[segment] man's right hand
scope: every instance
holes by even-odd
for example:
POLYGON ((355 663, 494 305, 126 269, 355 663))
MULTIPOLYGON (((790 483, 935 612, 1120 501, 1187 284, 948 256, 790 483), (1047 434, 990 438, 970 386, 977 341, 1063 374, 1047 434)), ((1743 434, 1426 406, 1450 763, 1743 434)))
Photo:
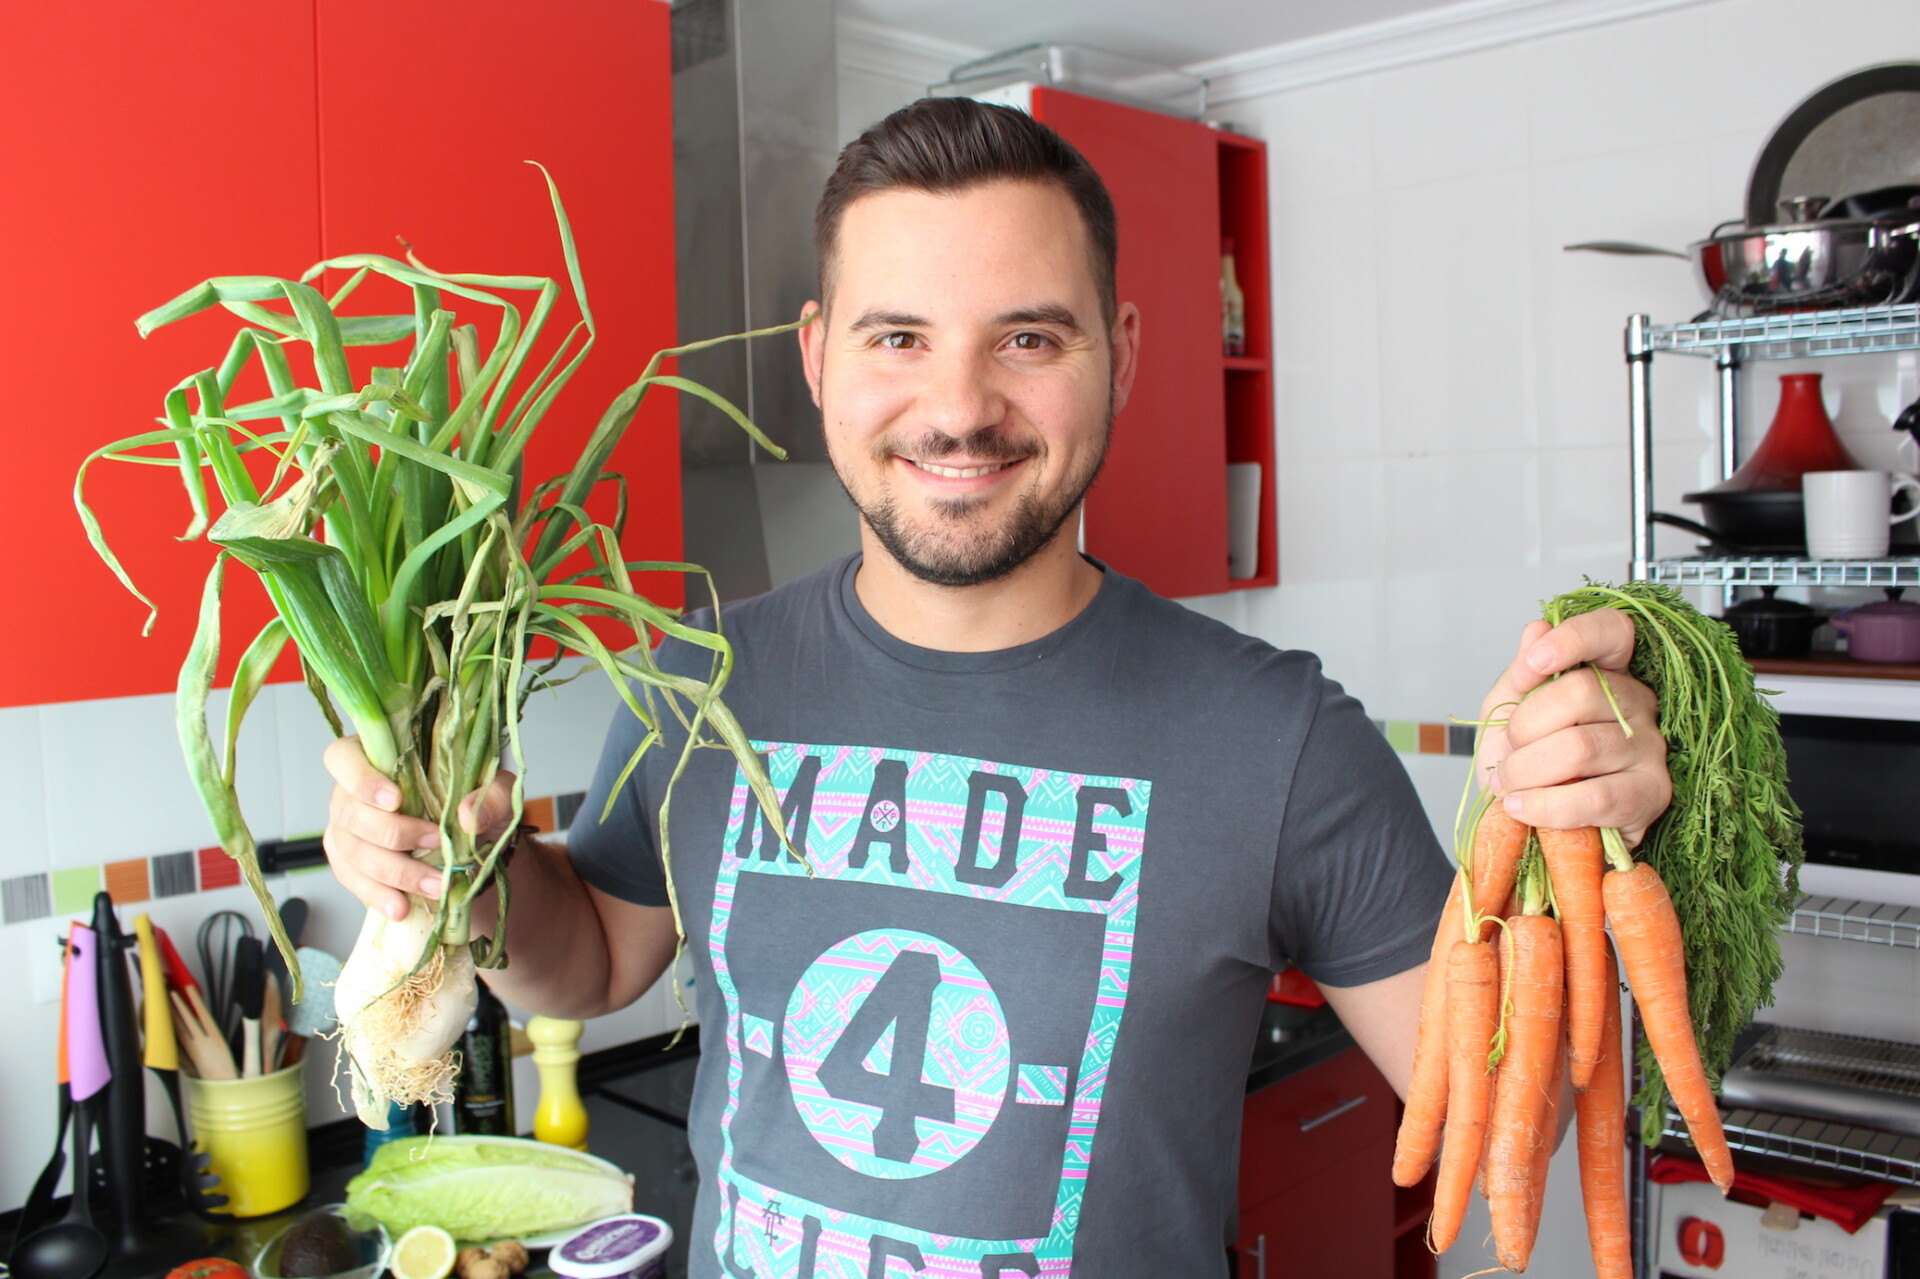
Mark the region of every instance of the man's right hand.
MULTIPOLYGON (((324 753, 324 764, 334 780, 323 844, 335 877, 365 905, 395 919, 404 918, 409 909, 406 893, 433 900, 441 894, 436 856, 422 862, 418 856, 437 852, 441 839, 439 828, 429 821, 400 813, 400 788, 368 763, 357 738, 349 736, 332 742, 324 753)), ((476 833, 483 846, 503 832, 511 814, 512 773, 500 769, 489 788, 463 799, 457 816, 463 828, 476 833)))
MULTIPOLYGON (((564 849, 523 839, 512 869, 514 917, 540 921, 542 926, 509 929, 510 969, 489 970, 486 980, 503 998, 523 1009, 556 1016, 589 1018, 624 1007, 646 991, 674 959, 678 934, 672 909, 626 902, 591 886, 574 871, 564 849)), ((368 764, 357 739, 349 736, 329 745, 324 761, 335 782, 323 844, 336 878, 364 904, 392 918, 405 918, 409 894, 431 899, 440 896, 438 868, 439 829, 431 822, 399 813, 399 787, 368 764)), ((458 813, 460 824, 484 842, 500 836, 510 819, 513 774, 501 771, 486 791, 467 796, 458 813)), ((494 912, 486 907, 473 913, 476 931, 494 912)))

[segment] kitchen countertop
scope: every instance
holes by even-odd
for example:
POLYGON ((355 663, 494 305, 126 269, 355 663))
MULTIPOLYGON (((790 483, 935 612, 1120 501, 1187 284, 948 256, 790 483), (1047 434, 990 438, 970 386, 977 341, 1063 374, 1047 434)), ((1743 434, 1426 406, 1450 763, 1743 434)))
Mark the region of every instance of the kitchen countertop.
POLYGON ((1313 1008, 1274 1002, 1267 1003, 1256 1038, 1246 1089, 1249 1095, 1329 1059, 1356 1045, 1329 1005, 1313 1008))
MULTIPOLYGON (((685 1274, 687 1240, 683 1233, 691 1218, 698 1177, 687 1141, 686 1124, 697 1060, 697 1032, 667 1053, 653 1040, 593 1054, 581 1062, 581 1084, 591 1122, 589 1142, 593 1152, 635 1173, 635 1208, 674 1222, 677 1237, 666 1268, 670 1277, 685 1274)), ((201 1254, 247 1258, 280 1229, 313 1206, 342 1200, 346 1181, 359 1170, 359 1125, 344 1121, 310 1133, 310 1153, 314 1166, 311 1191, 302 1204, 284 1213, 227 1226, 203 1225, 180 1216, 175 1222, 200 1226, 205 1246, 201 1254)), ((1249 1068, 1247 1090, 1250 1094, 1335 1056, 1355 1044, 1331 1010, 1270 1003, 1264 1008, 1249 1068)), ((0 1215, 0 1242, 10 1237, 13 1214, 0 1215)))

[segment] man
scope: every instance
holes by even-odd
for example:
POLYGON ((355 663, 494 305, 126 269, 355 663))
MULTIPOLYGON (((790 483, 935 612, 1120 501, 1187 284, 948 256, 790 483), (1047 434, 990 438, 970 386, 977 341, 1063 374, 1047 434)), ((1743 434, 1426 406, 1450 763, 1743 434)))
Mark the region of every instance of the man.
MULTIPOLYGON (((862 555, 725 613, 738 662, 728 702, 766 755, 801 864, 769 834, 727 753, 703 750, 675 788, 667 833, 659 813, 677 742, 652 755, 595 821, 640 734, 622 713, 567 851, 528 840, 515 854, 513 967, 488 979, 521 1006, 586 1017, 621 1007, 646 991, 674 955, 669 879, 696 967, 703 1056, 689 1131, 703 1177, 691 1246, 695 1276, 968 1275, 1218 1276, 1231 1213, 1242 1086, 1267 976, 1289 958, 1323 985, 1340 1018, 1397 1089, 1406 1087, 1424 959, 1450 873, 1397 759, 1362 712, 1304 653, 1281 653, 1166 601, 1075 552, 1076 519, 1137 366, 1140 316, 1113 296, 1113 210, 1090 167, 1052 133, 1019 113, 953 99, 921 101, 881 123, 844 152, 818 214, 822 316, 799 339, 832 460, 862 519, 862 555)), ((1522 701, 1491 745, 1509 808, 1536 825, 1618 825, 1636 840, 1669 794, 1649 693, 1622 674, 1612 682, 1638 733, 1624 739, 1584 660, 1624 670, 1633 632, 1620 614, 1594 614, 1549 632, 1536 622, 1488 705, 1522 701)), ((403 911, 402 890, 433 895, 431 871, 406 854, 432 844, 431 827, 389 812, 397 796, 347 742, 328 755, 338 784, 327 842, 338 875, 371 906, 403 911)), ((707 673, 698 650, 669 644, 662 664, 691 676, 707 673)))

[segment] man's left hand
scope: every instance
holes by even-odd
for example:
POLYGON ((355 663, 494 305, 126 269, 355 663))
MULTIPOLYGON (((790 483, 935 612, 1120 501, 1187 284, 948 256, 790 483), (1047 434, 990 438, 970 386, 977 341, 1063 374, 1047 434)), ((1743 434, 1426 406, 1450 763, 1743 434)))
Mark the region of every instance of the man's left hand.
POLYGON ((1618 828, 1629 847, 1636 845, 1671 801, 1672 789, 1652 691, 1626 672, 1634 644, 1634 623, 1620 610, 1602 608, 1551 627, 1544 621, 1533 622, 1524 629, 1516 656, 1482 704, 1482 718, 1507 720, 1486 730, 1479 759, 1487 784, 1503 798, 1510 814, 1527 825, 1558 829, 1593 826, 1618 828), (1606 672, 1606 682, 1634 735, 1626 737, 1590 663, 1606 672))

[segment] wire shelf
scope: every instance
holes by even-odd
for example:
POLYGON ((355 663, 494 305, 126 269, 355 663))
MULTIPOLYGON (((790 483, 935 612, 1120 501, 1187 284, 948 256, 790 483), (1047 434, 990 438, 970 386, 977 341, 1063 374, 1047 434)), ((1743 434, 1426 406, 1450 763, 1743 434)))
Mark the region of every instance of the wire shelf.
POLYGON ((1908 948, 1920 949, 1920 909, 1837 898, 1808 896, 1802 899, 1784 928, 1785 932, 1908 948))
POLYGON ((1920 349, 1920 304, 1889 306, 1801 312, 1652 327, 1646 330, 1652 351, 1710 357, 1733 351, 1743 361, 1920 349))
MULTIPOLYGON (((1729 1146, 1734 1151, 1778 1158, 1907 1185, 1920 1186, 1920 1138, 1847 1125, 1821 1119, 1740 1108, 1722 1108, 1720 1112, 1729 1146)), ((1669 1111, 1664 1135, 1684 1139, 1687 1132, 1678 1115, 1669 1111)))
POLYGON ((1909 587, 1920 586, 1920 558, 1903 557, 1874 560, 1817 560, 1801 558, 1671 557, 1647 561, 1645 580, 1683 586, 1750 586, 1909 587))
POLYGON ((1920 1099, 1920 1046, 1903 1042, 1776 1025, 1770 1026, 1729 1071, 1746 1070, 1778 1078, 1804 1080, 1920 1099))

